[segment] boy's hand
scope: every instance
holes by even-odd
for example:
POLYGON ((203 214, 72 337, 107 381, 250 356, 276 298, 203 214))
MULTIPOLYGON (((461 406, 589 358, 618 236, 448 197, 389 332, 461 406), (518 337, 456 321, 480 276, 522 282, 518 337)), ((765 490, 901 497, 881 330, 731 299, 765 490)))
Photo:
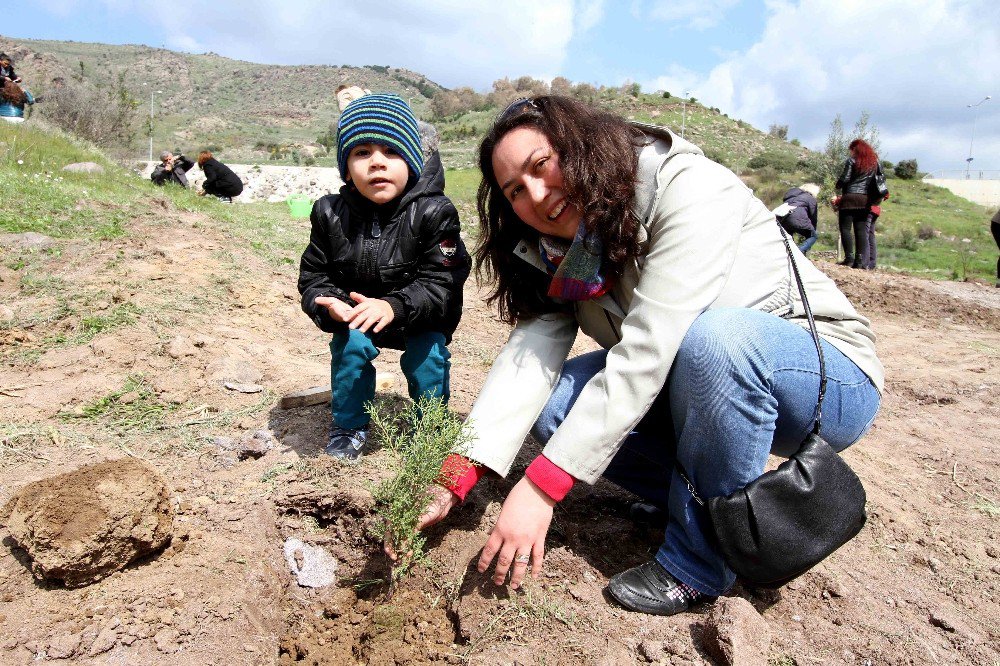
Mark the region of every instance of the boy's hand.
POLYGON ((315 304, 321 306, 326 307, 331 318, 335 321, 347 323, 351 315, 352 307, 343 301, 334 297, 320 296, 315 299, 315 304))
POLYGON ((381 299, 369 298, 357 292, 351 292, 349 297, 358 303, 345 321, 349 323, 349 328, 359 330, 364 333, 374 326, 373 332, 378 333, 391 323, 394 317, 392 309, 388 302, 381 299))
MULTIPOLYGON (((419 519, 416 529, 420 531, 444 519, 448 514, 460 501, 457 495, 444 487, 437 484, 433 484, 427 488, 427 492, 430 496, 430 501, 424 512, 419 519)), ((384 542, 384 550, 391 560, 396 561, 400 554, 396 552, 394 545, 389 539, 384 542)))

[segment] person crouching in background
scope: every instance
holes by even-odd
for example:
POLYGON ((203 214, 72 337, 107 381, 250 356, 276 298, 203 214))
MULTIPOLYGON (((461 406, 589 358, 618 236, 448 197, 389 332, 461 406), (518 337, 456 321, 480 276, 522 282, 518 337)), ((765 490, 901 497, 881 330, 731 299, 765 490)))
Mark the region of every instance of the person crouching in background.
POLYGON ((774 210, 777 220, 784 230, 791 235, 798 234, 804 238, 798 248, 804 255, 814 245, 818 237, 818 209, 817 200, 820 190, 818 185, 811 183, 807 183, 795 188, 790 188, 784 196, 783 204, 774 210))
POLYGON ((204 173, 206 178, 202 186, 203 190, 199 194, 216 196, 221 202, 232 203, 232 198, 242 193, 244 185, 240 178, 229 168, 214 158, 212 153, 206 149, 198 154, 197 163, 204 173))

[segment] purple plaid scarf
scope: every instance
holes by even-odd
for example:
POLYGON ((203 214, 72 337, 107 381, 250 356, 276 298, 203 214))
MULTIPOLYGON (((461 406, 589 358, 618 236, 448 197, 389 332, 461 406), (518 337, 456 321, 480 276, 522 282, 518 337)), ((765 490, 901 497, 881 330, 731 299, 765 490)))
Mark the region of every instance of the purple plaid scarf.
POLYGON ((573 301, 582 301, 597 298, 607 293, 611 287, 611 282, 602 274, 603 248, 600 238, 595 235, 588 235, 582 223, 572 243, 556 238, 545 236, 540 236, 539 245, 541 257, 552 279, 548 289, 548 296, 573 301))

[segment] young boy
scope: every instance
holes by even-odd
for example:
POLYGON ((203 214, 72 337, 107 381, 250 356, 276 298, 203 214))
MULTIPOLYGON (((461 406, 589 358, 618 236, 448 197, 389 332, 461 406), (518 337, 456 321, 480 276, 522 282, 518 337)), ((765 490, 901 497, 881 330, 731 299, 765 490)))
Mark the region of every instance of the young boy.
POLYGON ((13 70, 11 58, 5 53, 0 53, 0 85, 2 85, 4 79, 8 79, 15 83, 21 83, 22 79, 13 70))
POLYGON ((400 363, 411 397, 430 396, 449 398, 449 343, 462 315, 462 287, 470 272, 470 259, 461 237, 457 210, 443 192, 444 171, 436 152, 424 162, 416 119, 405 101, 393 94, 372 94, 348 103, 338 123, 337 162, 345 184, 338 194, 323 196, 312 206, 310 243, 302 255, 298 285, 304 310, 321 330, 334 334, 330 344, 333 424, 326 453, 350 461, 360 456, 365 445, 369 418, 363 407, 375 395, 374 359, 384 347, 404 350, 400 363))

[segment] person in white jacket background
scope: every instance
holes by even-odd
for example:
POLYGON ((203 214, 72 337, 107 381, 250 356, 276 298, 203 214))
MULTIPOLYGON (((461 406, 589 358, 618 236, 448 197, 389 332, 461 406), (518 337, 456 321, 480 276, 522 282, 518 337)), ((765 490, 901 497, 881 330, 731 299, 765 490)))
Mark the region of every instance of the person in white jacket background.
MULTIPOLYGON (((736 578, 708 537, 707 516, 675 472, 676 458, 704 497, 730 494, 762 475, 769 454, 793 455, 814 424, 820 366, 780 231, 773 215, 730 170, 705 158, 700 149, 665 129, 636 124, 566 97, 545 96, 516 101, 500 114, 480 145, 479 238, 476 269, 493 286, 489 300, 514 329, 492 368, 468 418, 472 441, 465 473, 432 490, 435 499, 421 521, 422 528, 442 520, 488 470, 506 476, 529 431, 545 447, 507 497, 477 565, 485 573, 496 559, 493 582, 518 587, 527 572, 539 575, 553 507, 579 481, 592 484, 604 476, 666 512, 665 540, 653 560, 613 576, 608 587, 612 597, 627 609, 669 616, 727 592, 736 578), (578 330, 596 340, 604 349, 567 359, 578 330)), ((822 339, 828 379, 822 436, 838 451, 861 439, 876 417, 884 375, 868 320, 858 314, 833 282, 793 249, 822 339)))

